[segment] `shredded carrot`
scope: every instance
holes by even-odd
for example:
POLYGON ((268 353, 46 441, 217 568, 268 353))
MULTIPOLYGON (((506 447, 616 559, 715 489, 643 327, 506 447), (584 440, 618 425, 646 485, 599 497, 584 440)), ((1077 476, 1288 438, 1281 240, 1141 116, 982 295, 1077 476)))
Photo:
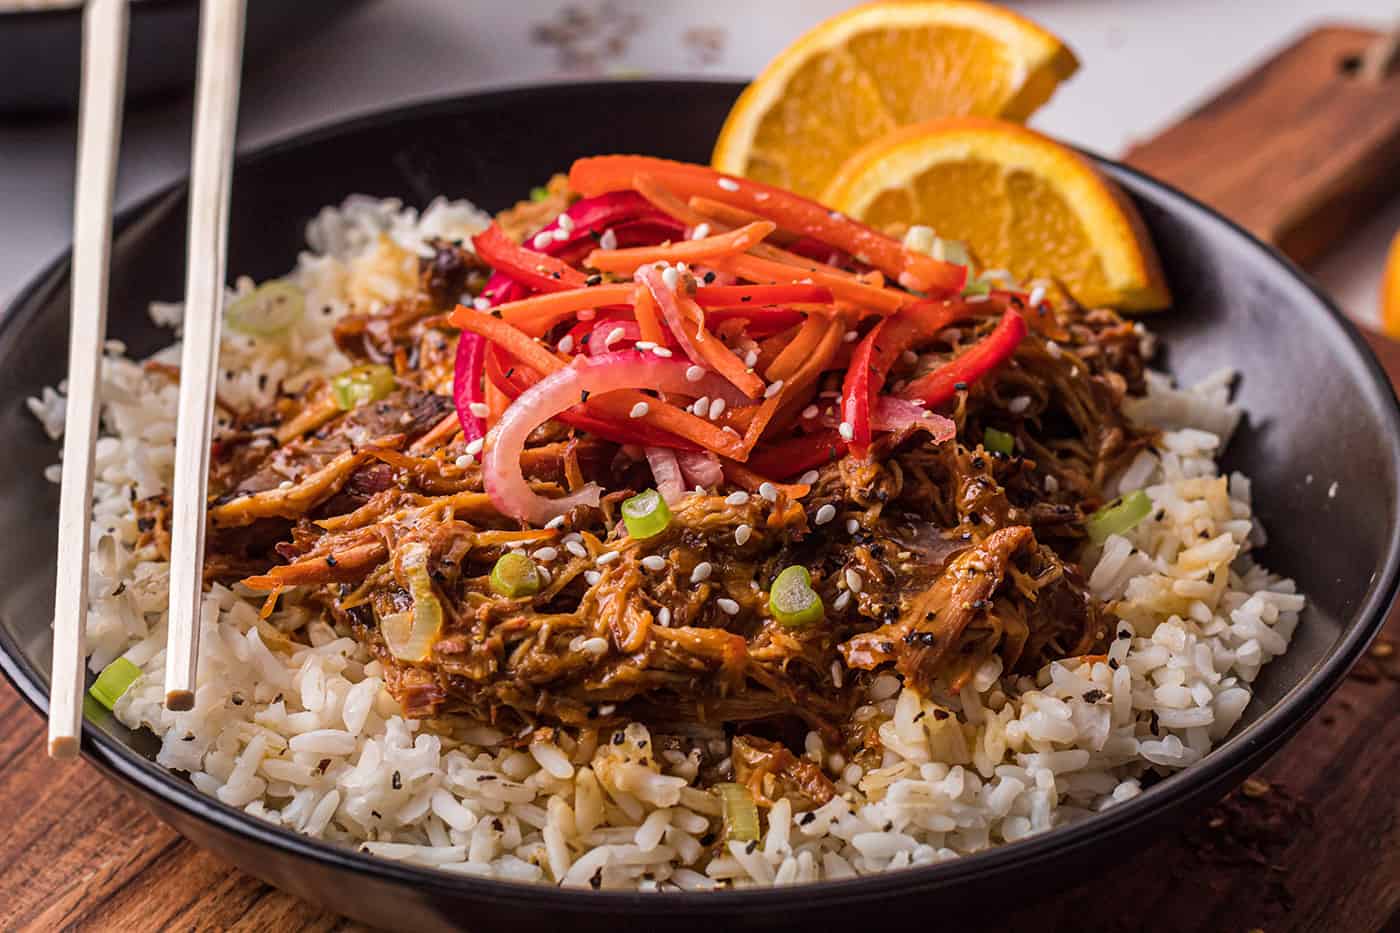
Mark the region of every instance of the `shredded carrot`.
POLYGON ((844 318, 838 316, 826 322, 825 332, 811 353, 805 357, 784 382, 782 389, 771 398, 766 400, 749 426, 744 437, 745 458, 754 448, 780 408, 791 405, 795 399, 805 402, 804 394, 815 384, 822 372, 826 370, 841 346, 846 326, 844 318))
POLYGON ((409 449, 413 452, 423 452, 432 450, 447 443, 461 428, 457 413, 453 411, 441 419, 433 428, 419 438, 409 449))
MULTIPOLYGON (((497 344, 513 356, 542 374, 547 374, 563 368, 566 364, 524 332, 490 313, 482 312, 459 304, 451 316, 452 323, 462 329, 476 333, 497 344)), ((563 297, 573 292, 557 293, 563 297)))
POLYGON ((632 187, 658 209, 691 228, 710 222, 713 229, 714 224, 702 214, 690 208, 685 201, 673 194, 665 186, 650 175, 638 174, 632 178, 632 187))
MULTIPOLYGON (((710 219, 712 230, 717 222, 729 227, 736 227, 762 220, 760 216, 744 209, 701 196, 692 196, 688 201, 689 207, 710 219)), ((798 239, 787 231, 776 230, 766 239, 777 246, 787 246, 798 239)))
POLYGON ((634 289, 633 296, 634 314, 639 327, 641 339, 659 344, 664 344, 668 342, 659 319, 655 302, 649 290, 638 284, 634 289))
POLYGON ((764 371, 765 377, 770 381, 787 380, 812 353, 828 330, 828 319, 810 314, 798 330, 796 335, 782 350, 764 371))
POLYGON ((759 398, 766 388, 762 380, 725 344, 705 328, 703 311, 689 298, 678 294, 678 301, 683 317, 694 323, 695 329, 693 344, 707 366, 717 372, 751 398, 759 398))
POLYGON ((795 339, 801 325, 783 331, 759 342, 759 355, 755 365, 756 370, 766 373, 771 365, 788 345, 795 339))
POLYGON ((904 304, 916 300, 914 296, 887 289, 878 288, 819 269, 806 270, 752 255, 728 257, 716 264, 722 268, 744 278, 761 283, 791 283, 807 277, 812 283, 827 287, 835 297, 882 314, 891 314, 904 304))
POLYGON ((485 380, 485 400, 488 407, 488 414, 486 420, 488 430, 494 427, 510 404, 511 400, 493 381, 485 380))
POLYGON ((775 229, 775 225, 767 221, 759 221, 734 230, 698 239, 686 240, 667 245, 608 250, 593 250, 585 260, 585 265, 606 272, 631 272, 643 265, 655 262, 684 262, 693 264, 713 261, 732 255, 745 252, 758 244, 775 229))
POLYGON ((764 476, 731 459, 721 458, 722 469, 726 478, 735 484, 751 492, 757 492, 763 484, 771 482, 776 488, 790 499, 797 500, 805 496, 811 490, 808 484, 786 484, 773 482, 764 476))
POLYGON ((675 405, 645 394, 637 389, 619 389, 590 399, 588 408, 609 414, 620 419, 629 419, 631 410, 640 402, 646 404, 648 413, 637 419, 632 419, 669 432, 718 454, 744 457, 741 436, 723 430, 721 426, 692 414, 675 405))
MULTIPOLYGON (((630 305, 634 289, 629 283, 591 287, 537 295, 500 305, 488 313, 499 312, 501 319, 525 332, 529 336, 541 336, 555 325, 572 317, 580 311, 615 305, 630 305)), ((458 312, 454 312, 452 323, 461 326, 455 317, 458 312)))

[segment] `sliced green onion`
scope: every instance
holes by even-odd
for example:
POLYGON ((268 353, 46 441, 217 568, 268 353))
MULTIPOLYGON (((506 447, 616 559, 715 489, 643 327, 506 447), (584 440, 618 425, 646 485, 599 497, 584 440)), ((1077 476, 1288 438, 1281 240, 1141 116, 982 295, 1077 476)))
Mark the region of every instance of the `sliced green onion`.
POLYGON ((530 199, 535 202, 540 202, 550 198, 550 191, 545 186, 536 186, 530 190, 530 199))
POLYGON ((1109 536, 1123 533, 1133 528, 1149 515, 1153 508, 1152 501, 1145 491, 1137 490, 1106 505, 1091 515, 1086 521, 1086 531, 1091 541, 1096 545, 1102 545, 1109 536))
POLYGON ((112 710, 118 700, 136 681, 144 673, 138 666, 124 657, 119 657, 104 668, 89 689, 89 694, 106 708, 112 710))
POLYGON ((622 516, 629 535, 635 539, 651 538, 667 529, 672 521, 672 513, 659 492, 654 489, 648 489, 624 501, 621 508, 622 516))
POLYGON ((801 628, 819 621, 824 617, 824 608, 820 595, 812 588, 810 574, 804 566, 793 565, 780 572, 774 582, 769 595, 769 607, 773 616, 781 625, 791 628, 801 628))
POLYGON ((727 782, 714 785, 721 799, 725 838, 726 841, 757 842, 761 836, 757 806, 748 788, 740 784, 727 782))
POLYGON ((1009 456, 1013 453, 1015 444, 1014 437, 1008 433, 990 427, 984 430, 983 446, 987 451, 1003 454, 1009 456))
POLYGON ((989 282, 978 279, 970 282, 965 286, 961 294, 965 297, 985 296, 990 294, 991 286, 989 282))
POLYGON ((349 411, 361 405, 377 401, 385 397, 393 390, 395 383, 394 372, 388 366, 379 364, 370 364, 350 368, 331 379, 331 390, 338 407, 343 410, 349 411))
POLYGON ((294 284, 285 280, 274 280, 265 283, 249 293, 240 297, 230 304, 226 310, 226 321, 231 330, 250 336, 274 336, 285 331, 300 320, 304 313, 305 299, 303 292, 294 284))
POLYGON ((965 266, 970 265, 971 260, 970 255, 964 243, 960 241, 943 238, 935 238, 931 254, 935 258, 947 262, 965 266))
POLYGON ((401 564, 409 580, 413 606, 412 610, 388 615, 380 619, 381 633, 392 654, 400 660, 419 662, 428 658, 441 630, 443 618, 442 608, 433 591, 431 578, 427 569, 428 547, 421 543, 413 543, 406 547, 401 564))
POLYGON ((524 554, 516 552, 508 552, 500 557, 493 568, 489 580, 491 588, 498 594, 512 598, 535 595, 541 589, 541 580, 536 566, 533 560, 524 554))

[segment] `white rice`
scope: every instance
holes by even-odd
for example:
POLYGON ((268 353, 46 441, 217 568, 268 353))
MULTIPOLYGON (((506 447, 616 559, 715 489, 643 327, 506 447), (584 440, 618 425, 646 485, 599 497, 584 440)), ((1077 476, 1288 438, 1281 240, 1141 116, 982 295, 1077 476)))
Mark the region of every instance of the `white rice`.
MULTIPOLYGON (((670 890, 813 882, 933 863, 1075 822, 1138 795, 1144 778, 1191 765, 1228 734, 1251 699, 1251 685, 1263 665, 1286 650, 1304 603, 1291 581, 1272 576, 1249 557, 1264 533, 1252 516, 1248 478, 1219 476, 1214 458, 1240 418, 1229 402, 1229 372, 1184 391, 1155 374, 1133 416, 1167 429, 1156 450, 1142 454, 1114 483, 1123 492, 1146 488, 1155 513, 1126 535, 1110 537, 1093 563, 1089 585, 1120 619, 1107 657, 1058 661, 1033 677, 1005 677, 994 659, 958 695, 922 696, 882 674, 860 716, 876 721, 885 752, 878 768, 866 771, 808 735, 805 754, 825 767, 841 793, 825 805, 802 813, 783 800, 769 812, 765 840, 754 847, 733 843, 710 859, 718 798, 694 785, 699 761, 676 752, 658 758, 642 724, 628 725, 619 744, 562 734, 521 751, 504 747, 502 733, 483 724, 440 735, 402 717, 366 650, 293 603, 258 621, 260 595, 214 586, 205 597, 195 709, 177 714, 162 707, 168 564, 134 548, 138 535, 131 500, 164 491, 171 475, 176 386, 111 349, 103 373, 104 438, 98 444, 89 642, 94 672, 123 654, 145 673, 116 705, 120 721, 160 736, 159 764, 188 773, 197 789, 288 830, 362 848, 384 858, 466 874, 573 886, 670 890), (304 629, 311 644, 292 643, 283 633, 304 629)), ((292 279, 308 293, 306 317, 282 340, 225 337, 219 393, 237 405, 268 401, 281 381, 346 367, 329 334, 346 308, 388 301, 413 284, 415 257, 425 236, 463 237, 487 218, 465 202, 437 201, 420 215, 397 202, 356 196, 316 217, 292 279)), ((63 394, 48 389, 28 403, 51 438, 62 432, 63 394)), ((152 317, 177 324, 179 305, 158 304, 152 317)), ((156 354, 156 360, 178 363, 178 344, 156 354)))

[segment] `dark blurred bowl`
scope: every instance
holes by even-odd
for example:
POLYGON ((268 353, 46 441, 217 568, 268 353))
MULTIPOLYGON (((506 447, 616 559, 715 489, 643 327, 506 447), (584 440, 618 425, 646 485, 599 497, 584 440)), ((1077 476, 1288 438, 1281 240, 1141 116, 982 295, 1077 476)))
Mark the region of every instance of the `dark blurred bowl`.
MULTIPOLYGON (((1138 205, 1159 249, 1176 304, 1148 321, 1165 349, 1158 362, 1189 384, 1226 365, 1242 373, 1237 398, 1249 414, 1227 452, 1223 468, 1251 474, 1257 513, 1270 534, 1264 565, 1296 579, 1309 601, 1289 651, 1261 671, 1254 698, 1234 734, 1200 762, 1106 812, 1034 837, 932 866, 799 887, 684 894, 576 890, 459 876, 384 860, 291 833, 206 796, 153 761, 159 742, 148 733, 133 733, 99 708, 90 711, 83 738, 83 755, 191 840, 277 887, 378 927, 422 931, 684 931, 957 927, 958 912, 989 914, 1089 880, 1196 807, 1216 798, 1281 747, 1335 689, 1385 620, 1400 571, 1400 415, 1390 383, 1350 324, 1285 258, 1207 208, 1129 168, 1097 161, 1138 205)), ((304 244, 305 222, 352 191, 399 197, 420 207, 440 193, 498 211, 578 157, 610 152, 638 152, 703 162, 740 86, 731 82, 637 81, 522 88, 420 104, 325 128, 239 156, 233 187, 228 269, 260 279, 284 273, 304 244)), ((37 709, 47 707, 58 490, 41 472, 59 456, 22 401, 64 377, 70 257, 64 256, 36 277, 0 320, 0 490, 0 668, 37 709)), ((118 218, 112 263, 110 333, 144 356, 172 339, 146 315, 147 301, 178 297, 182 284, 187 189, 180 183, 128 209, 118 218)), ((1127 916, 1122 929, 1151 927, 1150 918, 1127 916)))
MULTIPOLYGON (((0 11, 0 113, 33 113, 74 109, 77 105, 81 66, 82 7, 78 6, 49 9, 0 11)), ((126 83, 129 100, 193 86, 199 4, 196 0, 136 0, 131 4, 128 63, 126 83)), ((250 0, 246 27, 245 62, 250 63, 310 33, 314 27, 355 4, 350 0, 250 0)))

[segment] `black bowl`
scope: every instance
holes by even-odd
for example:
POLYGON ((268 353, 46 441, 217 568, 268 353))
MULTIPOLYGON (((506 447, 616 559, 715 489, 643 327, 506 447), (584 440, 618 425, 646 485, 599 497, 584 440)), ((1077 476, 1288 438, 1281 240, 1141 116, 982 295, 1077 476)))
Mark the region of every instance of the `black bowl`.
MULTIPOLYGON (((71 109, 77 107, 81 62, 82 8, 68 7, 0 12, 0 113, 30 113, 71 109)), ((137 0, 131 4, 126 86, 128 97, 135 99, 194 85, 199 8, 198 0, 137 0)), ((317 24, 351 6, 351 0, 254 0, 249 5, 245 34, 245 60, 251 62, 303 39, 317 24)))
MULTIPOLYGON (((258 877, 316 903, 380 926, 412 929, 615 930, 620 920, 684 930, 722 923, 738 929, 859 923, 877 909, 882 921, 917 920, 962 904, 1004 903, 1063 888, 1149 840, 1152 831, 1218 795, 1276 750, 1324 701, 1381 626, 1395 590, 1400 557, 1397 497, 1400 493, 1400 416, 1390 384, 1351 326, 1285 259, 1204 207, 1128 169, 1101 160, 1101 167, 1131 194, 1156 238, 1177 305, 1149 321, 1165 343, 1164 364, 1187 382, 1227 365, 1243 372, 1238 397, 1250 413, 1225 460, 1253 476, 1257 509, 1272 537, 1264 558, 1271 569, 1296 578, 1310 601, 1289 653, 1266 668, 1240 730, 1204 761, 1155 785, 1139 797, 1077 825, 937 866, 809 887, 668 896, 566 890, 455 877, 375 859, 284 832, 210 799, 151 761, 154 743, 95 710, 84 731, 84 754, 179 831, 258 877)), ((283 273, 293 262, 308 218, 350 192, 399 196, 420 206, 437 194, 468 197, 489 210, 504 207, 577 157, 620 150, 702 161, 739 87, 732 83, 634 82, 526 88, 435 102, 340 124, 241 156, 234 184, 229 270, 261 277, 283 273)), ((46 706, 57 491, 39 475, 58 453, 25 410, 22 399, 64 376, 69 259, 62 257, 21 295, 0 324, 0 424, 10 452, 0 462, 0 569, 0 665, 36 709, 46 706)), ((111 332, 140 354, 169 340, 147 321, 146 301, 179 297, 186 189, 179 185, 122 213, 112 266, 111 332)))

